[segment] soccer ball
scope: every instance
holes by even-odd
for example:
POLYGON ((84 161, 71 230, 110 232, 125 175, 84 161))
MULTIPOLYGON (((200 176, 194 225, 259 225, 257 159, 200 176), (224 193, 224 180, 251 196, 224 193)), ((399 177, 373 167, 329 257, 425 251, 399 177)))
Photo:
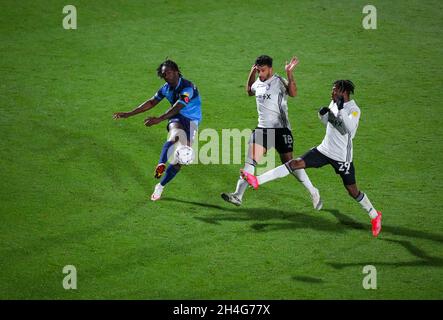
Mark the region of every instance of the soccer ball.
POLYGON ((187 165, 191 164, 194 159, 194 153, 193 149, 189 146, 185 145, 180 145, 175 151, 175 158, 179 164, 183 165, 187 165))

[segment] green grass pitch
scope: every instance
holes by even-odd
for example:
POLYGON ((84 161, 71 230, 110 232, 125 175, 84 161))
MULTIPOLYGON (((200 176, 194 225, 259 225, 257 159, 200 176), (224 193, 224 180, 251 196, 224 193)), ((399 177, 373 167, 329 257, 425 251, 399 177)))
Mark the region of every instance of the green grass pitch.
MULTIPOLYGON (((364 1, 73 1, 22 1, 2 0, 0 18, 0 108, 0 181, 0 299, 443 299, 442 132, 442 76, 443 6, 441 1, 371 1, 377 7, 377 30, 365 30, 362 26, 364 1), (291 176, 265 185, 259 191, 247 190, 243 206, 238 208, 221 201, 220 192, 233 191, 241 165, 193 165, 185 168, 165 190, 163 200, 153 203, 148 199, 156 182, 152 174, 166 134, 165 123, 149 128, 142 126, 146 114, 119 121, 112 120, 113 112, 130 110, 154 94, 162 82, 156 77, 155 68, 167 56, 177 61, 185 76, 198 85, 203 101, 203 121, 199 129, 211 128, 220 132, 225 128, 254 128, 257 120, 255 101, 244 93, 244 86, 252 61, 260 54, 272 55, 277 73, 284 74, 284 63, 295 53, 301 61, 295 72, 300 96, 288 100, 295 141, 296 155, 320 143, 325 131, 316 114, 319 107, 328 103, 332 81, 339 78, 351 78, 356 85, 355 99, 363 110, 354 150, 358 185, 384 214, 382 234, 376 240, 371 235, 369 218, 349 196, 330 167, 307 172, 321 192, 325 209, 316 213, 304 188, 291 176), (63 30, 63 7, 69 3, 77 6, 77 30, 63 30), (77 290, 65 290, 62 286, 64 265, 77 267, 77 290), (365 290, 362 286, 364 265, 377 267, 377 290, 365 290)), ((164 102, 148 114, 159 115, 169 106, 164 102)))

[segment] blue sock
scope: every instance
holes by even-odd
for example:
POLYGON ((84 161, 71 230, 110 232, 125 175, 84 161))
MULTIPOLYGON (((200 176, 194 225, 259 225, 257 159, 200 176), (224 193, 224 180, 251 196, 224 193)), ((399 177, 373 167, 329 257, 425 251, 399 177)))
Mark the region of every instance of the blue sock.
POLYGON ((163 187, 164 186, 174 178, 179 171, 179 170, 176 169, 175 166, 170 164, 167 168, 165 174, 160 183, 163 187))
POLYGON ((174 144, 174 142, 168 141, 166 141, 163 146, 160 156, 160 158, 158 164, 162 163, 166 164, 168 159, 168 151, 170 147, 174 144))

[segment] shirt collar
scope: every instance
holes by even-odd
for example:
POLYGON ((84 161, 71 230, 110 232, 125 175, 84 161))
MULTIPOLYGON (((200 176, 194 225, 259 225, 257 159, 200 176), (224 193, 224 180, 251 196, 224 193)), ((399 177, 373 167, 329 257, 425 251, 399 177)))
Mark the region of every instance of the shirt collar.
POLYGON ((273 74, 270 78, 264 81, 264 83, 270 83, 276 76, 276 74, 273 74))
POLYGON ((180 85, 182 80, 182 76, 181 78, 180 76, 177 84, 175 87, 173 87, 168 83, 166 83, 168 87, 169 90, 173 90, 177 89, 180 85))
POLYGON ((175 88, 173 88, 174 90, 178 88, 180 86, 182 79, 182 77, 179 77, 179 80, 175 88))

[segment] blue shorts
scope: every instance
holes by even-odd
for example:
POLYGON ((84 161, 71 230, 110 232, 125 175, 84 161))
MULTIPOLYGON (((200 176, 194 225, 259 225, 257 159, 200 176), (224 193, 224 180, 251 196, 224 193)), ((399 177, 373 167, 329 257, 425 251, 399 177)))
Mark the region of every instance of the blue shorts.
POLYGON ((169 132, 169 124, 172 123, 179 123, 182 127, 186 134, 187 140, 188 140, 190 144, 192 144, 195 138, 196 133, 198 129, 198 122, 194 120, 192 120, 180 114, 177 114, 170 118, 167 125, 167 129, 169 132))

